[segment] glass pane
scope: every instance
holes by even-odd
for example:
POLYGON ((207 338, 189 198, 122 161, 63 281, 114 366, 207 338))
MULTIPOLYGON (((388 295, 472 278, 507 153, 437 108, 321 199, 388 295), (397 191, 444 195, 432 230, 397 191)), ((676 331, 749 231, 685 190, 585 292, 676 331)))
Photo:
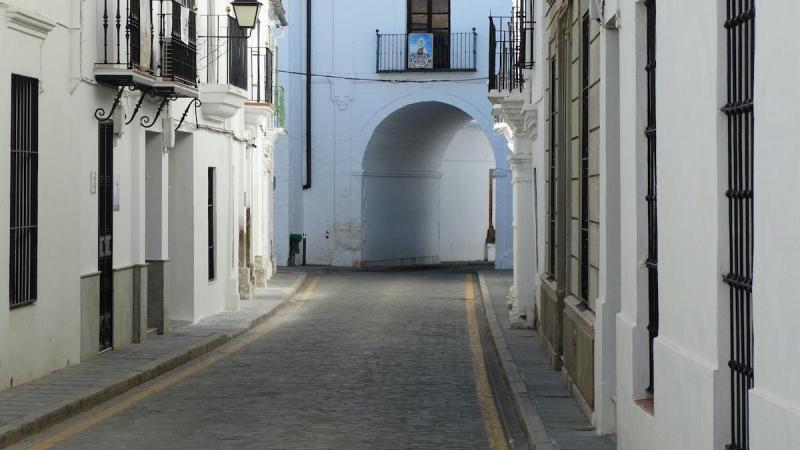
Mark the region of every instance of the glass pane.
POLYGON ((449 29, 449 14, 438 14, 432 16, 432 28, 435 29, 445 30, 449 29))
POLYGON ((432 0, 432 13, 449 13, 450 9, 450 0, 432 0))
POLYGON ((412 30, 421 31, 426 31, 428 28, 428 15, 415 14, 411 16, 411 26, 412 30))
POLYGON ((411 13, 423 13, 427 14, 428 10, 428 0, 411 0, 411 13))

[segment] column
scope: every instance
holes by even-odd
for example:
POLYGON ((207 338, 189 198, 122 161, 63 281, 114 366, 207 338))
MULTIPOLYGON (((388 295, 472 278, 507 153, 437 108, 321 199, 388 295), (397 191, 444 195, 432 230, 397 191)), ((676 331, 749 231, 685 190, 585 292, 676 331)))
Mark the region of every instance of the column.
POLYGON ((508 159, 512 172, 513 198, 513 213, 514 265, 513 286, 509 295, 509 304, 511 324, 512 328, 517 329, 529 328, 533 325, 535 297, 535 278, 536 274, 535 259, 535 227, 533 209, 533 178, 532 143, 530 139, 515 137, 514 141, 515 153, 508 159))

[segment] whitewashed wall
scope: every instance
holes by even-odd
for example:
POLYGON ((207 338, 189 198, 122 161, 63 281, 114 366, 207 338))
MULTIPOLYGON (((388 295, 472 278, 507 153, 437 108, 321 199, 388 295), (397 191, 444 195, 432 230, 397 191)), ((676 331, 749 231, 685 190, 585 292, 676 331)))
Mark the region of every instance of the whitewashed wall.
POLYGON ((800 315, 800 304, 797 300, 800 289, 797 267, 800 260, 800 240, 796 237, 800 224, 800 202, 796 199, 800 188, 800 155, 797 144, 800 133, 795 121, 800 114, 800 104, 797 100, 797 74, 800 68, 796 59, 786 56, 799 54, 800 46, 796 38, 796 20, 800 15, 800 4, 789 0, 773 1, 756 1, 755 145, 755 213, 753 316, 754 323, 755 389, 750 393, 751 411, 751 445, 754 450, 768 449, 787 450, 798 448, 800 444, 800 392, 797 382, 800 365, 797 332, 797 319, 800 315))
MULTIPOLYGON (((72 59, 71 45, 77 44, 77 34, 69 28, 79 26, 79 18, 70 3, 20 0, 0 1, 0 39, 3 56, 0 61, 0 140, 3 144, 0 153, 0 208, 0 280, 0 391, 20 384, 59 368, 80 362, 80 268, 76 261, 81 241, 77 238, 80 227, 79 195, 89 189, 88 173, 81 177, 80 164, 81 134, 72 113, 83 106, 71 92, 79 83, 73 76, 76 61, 72 59), (13 310, 9 310, 9 227, 10 169, 9 165, 11 73, 39 78, 40 82, 39 99, 39 124, 38 297, 36 304, 13 310), (46 11, 42 25, 51 31, 37 38, 35 30, 17 25, 22 31, 11 29, 9 11, 16 8, 46 11)), ((92 117, 87 107, 87 117, 92 117)))
MULTIPOLYGON (((289 134, 288 149, 279 152, 289 156, 290 192, 285 193, 291 208, 290 232, 309 234, 308 261, 313 264, 347 266, 358 265, 362 262, 365 238, 362 171, 367 150, 374 131, 393 113, 407 106, 425 102, 437 102, 454 107, 479 124, 491 144, 501 176, 507 168, 508 148, 503 138, 494 134, 485 80, 452 83, 418 84, 392 84, 315 77, 313 81, 313 187, 305 192, 301 191, 305 170, 302 158, 305 152, 303 128, 304 120, 304 76, 282 74, 290 101, 287 111, 289 134), (302 217, 295 216, 301 207, 302 217)), ((313 73, 372 79, 434 79, 485 78, 487 71, 488 26, 487 20, 490 10, 505 11, 508 2, 497 0, 468 1, 458 0, 452 2, 452 32, 471 32, 474 26, 478 33, 478 69, 476 73, 396 74, 375 74, 376 28, 383 33, 406 33, 406 1, 374 2, 315 2, 313 14, 313 73)), ((498 267, 509 267, 511 263, 511 220, 510 177, 500 177, 497 184, 498 267)), ((281 68, 304 73, 305 28, 299 26, 290 28, 279 46, 290 55, 281 68)), ((305 1, 289 1, 290 21, 304 23, 305 1)), ((280 234, 276 243, 279 252, 289 245, 280 234)), ((438 167, 431 166, 428 171, 437 171, 438 167)), ((281 257, 278 264, 285 264, 285 258, 281 257)))
MULTIPOLYGON (((94 66, 102 52, 98 7, 102 2, 0 0, 0 40, 6 53, 0 61, 0 101, 9 102, 11 72, 40 78, 39 252, 39 296, 35 305, 10 311, 8 307, 8 270, 0 271, 0 390, 34 379, 55 370, 81 361, 82 322, 81 279, 97 274, 97 195, 91 181, 98 168, 98 125, 93 113, 99 108, 109 111, 116 91, 95 83, 94 66), (20 12, 39 18, 35 21, 8 20, 20 12)), ((200 130, 191 111, 177 138, 177 148, 165 153, 162 148, 160 119, 147 133, 140 124, 141 117, 153 117, 158 103, 147 97, 131 124, 119 127, 121 132, 114 139, 114 175, 120 179, 119 210, 114 213, 114 269, 123 269, 145 264, 146 260, 173 258, 172 289, 178 297, 173 319, 194 321, 225 309, 238 308, 238 274, 234 263, 238 256, 238 225, 243 222, 242 200, 245 189, 254 190, 257 185, 245 186, 240 175, 247 172, 243 155, 246 139, 243 108, 228 123, 209 123, 200 112, 200 130), (217 282, 207 282, 206 201, 206 174, 209 166, 217 167, 218 196, 217 213, 217 282)), ((141 93, 125 91, 119 109, 130 118, 141 93)), ((0 108, 0 137, 8 143, 10 118, 8 108, 0 108)), ((162 116, 180 119, 188 100, 170 103, 162 116)), ((8 227, 0 227, 0 259, 8 258, 8 227)), ((269 235, 265 235, 254 254, 269 254, 269 235)), ((8 180, 8 156, 0 158, 0 179, 8 180)), ((262 8, 262 22, 274 24, 270 7, 262 8)), ((0 183, 0 198, 9 198, 8 181, 0 183)), ((269 207, 269 201, 253 205, 255 215, 269 207)), ((0 223, 8 223, 8 208, 0 208, 0 223)), ((200 1, 198 14, 207 14, 209 3, 200 1)), ((224 2, 216 2, 214 12, 224 13, 224 2)), ((117 323, 118 327, 129 327, 133 324, 117 323)))
POLYGON ((489 220, 489 182, 490 170, 494 169, 494 157, 490 145, 483 132, 474 124, 468 124, 464 129, 457 133, 445 154, 442 166, 442 175, 440 191, 441 230, 440 243, 441 261, 482 261, 484 257, 484 249, 489 220))

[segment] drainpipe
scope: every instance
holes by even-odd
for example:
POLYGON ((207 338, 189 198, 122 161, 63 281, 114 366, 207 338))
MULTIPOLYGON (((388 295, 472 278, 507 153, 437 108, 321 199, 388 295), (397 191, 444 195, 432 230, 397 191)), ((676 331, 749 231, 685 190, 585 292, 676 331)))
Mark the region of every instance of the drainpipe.
POLYGON ((312 77, 311 73, 312 65, 312 0, 307 0, 306 5, 306 94, 306 182, 303 186, 304 191, 312 188, 312 112, 312 77))

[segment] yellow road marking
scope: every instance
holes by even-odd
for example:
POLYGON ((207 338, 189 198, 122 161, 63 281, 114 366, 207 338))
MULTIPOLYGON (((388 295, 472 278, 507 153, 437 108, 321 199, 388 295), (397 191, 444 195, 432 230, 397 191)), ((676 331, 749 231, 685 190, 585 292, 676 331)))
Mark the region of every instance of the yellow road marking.
MULTIPOLYGON (((126 398, 107 409, 72 426, 54 435, 37 442, 28 448, 32 450, 46 450, 75 436, 104 421, 130 408, 136 404, 205 369, 225 358, 239 351, 275 329, 279 323, 272 321, 268 321, 240 339, 220 348, 217 352, 202 359, 195 364, 168 375, 152 386, 126 398)), ((285 311, 287 315, 292 315, 306 303, 318 285, 321 277, 314 277, 299 297, 297 302, 293 304, 285 311)))
POLYGON ((469 340, 474 375, 476 382, 476 389, 484 420, 486 431, 489 438, 489 442, 491 450, 508 450, 508 446, 494 399, 488 377, 476 314, 473 277, 470 273, 466 278, 466 286, 465 290, 469 340))

